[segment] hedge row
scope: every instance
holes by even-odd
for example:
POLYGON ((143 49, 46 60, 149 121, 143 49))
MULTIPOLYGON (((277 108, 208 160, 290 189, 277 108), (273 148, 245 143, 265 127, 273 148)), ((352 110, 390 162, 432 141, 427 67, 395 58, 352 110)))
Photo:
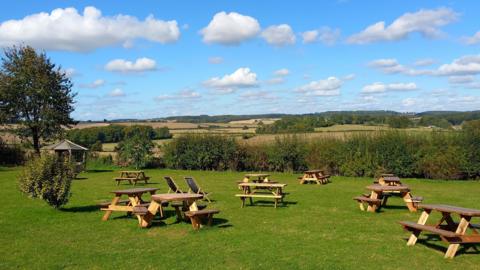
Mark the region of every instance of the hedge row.
POLYGON ((230 137, 210 135, 187 135, 175 139, 164 147, 164 158, 166 166, 170 168, 181 169, 256 171, 299 171, 309 168, 323 169, 335 175, 354 176, 366 176, 371 177, 382 172, 388 172, 396 174, 402 177, 416 177, 450 179, 472 179, 480 177, 480 121, 473 121, 464 125, 463 131, 451 132, 411 133, 403 131, 388 131, 376 133, 362 133, 340 139, 334 138, 327 138, 307 139, 299 135, 291 135, 279 136, 273 143, 262 145, 251 145, 243 144, 230 137))

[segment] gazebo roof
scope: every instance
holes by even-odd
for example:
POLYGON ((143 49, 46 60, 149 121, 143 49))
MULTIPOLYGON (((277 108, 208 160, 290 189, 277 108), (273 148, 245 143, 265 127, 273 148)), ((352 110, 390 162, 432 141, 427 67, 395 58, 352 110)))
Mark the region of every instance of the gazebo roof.
POLYGON ((70 141, 65 139, 66 140, 63 140, 54 144, 44 147, 44 149, 51 150, 59 151, 66 150, 73 150, 84 151, 88 151, 88 149, 84 147, 74 143, 70 141))

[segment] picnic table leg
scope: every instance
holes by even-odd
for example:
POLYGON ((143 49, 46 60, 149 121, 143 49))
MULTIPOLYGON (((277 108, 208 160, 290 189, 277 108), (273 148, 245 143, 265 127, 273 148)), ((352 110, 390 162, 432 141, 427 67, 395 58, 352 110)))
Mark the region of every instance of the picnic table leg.
POLYGON ((403 199, 406 204, 406 205, 410 212, 415 212, 417 211, 417 207, 415 205, 412 201, 412 198, 410 192, 405 192, 407 193, 402 193, 401 195, 403 199))
MULTIPOLYGON (((108 206, 110 207, 112 205, 117 205, 120 200, 120 196, 115 196, 113 200, 112 199, 112 203, 108 206)), ((104 221, 108 220, 112 212, 107 210, 102 218, 103 222, 104 221)))
MULTIPOLYGON (((408 240, 407 245, 407 246, 411 246, 415 245, 419 235, 420 235, 421 231, 418 230, 413 232, 412 233, 408 240)), ((423 211, 418 221, 417 222, 418 224, 425 225, 426 222, 429 216, 430 212, 425 210, 426 211, 423 211)))
POLYGON ((139 216, 139 223, 142 228, 145 228, 150 226, 152 221, 160 207, 161 207, 161 202, 160 204, 155 201, 151 201, 150 206, 149 205, 147 214, 142 217, 139 216))
MULTIPOLYGON (((464 235, 467 228, 468 228, 471 217, 468 217, 462 216, 458 226, 455 232, 458 234, 463 235, 464 235)), ((444 257, 447 258, 453 258, 455 255, 460 245, 461 244, 450 244, 446 252, 444 257)))
MULTIPOLYGON (((367 210, 367 211, 371 212, 375 212, 376 211, 378 206, 374 204, 369 204, 367 210)), ((378 199, 379 195, 377 192, 373 191, 372 190, 370 197, 370 198, 374 199, 378 199)))

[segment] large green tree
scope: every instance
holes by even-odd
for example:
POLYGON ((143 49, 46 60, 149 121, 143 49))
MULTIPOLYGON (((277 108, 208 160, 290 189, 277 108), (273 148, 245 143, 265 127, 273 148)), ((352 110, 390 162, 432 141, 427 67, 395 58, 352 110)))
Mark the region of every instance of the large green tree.
POLYGON ((44 52, 38 52, 30 46, 16 46, 5 49, 0 70, 0 122, 12 124, 14 131, 23 138, 27 138, 37 153, 40 153, 40 144, 42 140, 48 140, 58 135, 63 131, 62 126, 68 127, 76 122, 69 115, 74 109, 73 104, 75 95, 72 91, 72 83, 64 71, 53 63, 44 52))

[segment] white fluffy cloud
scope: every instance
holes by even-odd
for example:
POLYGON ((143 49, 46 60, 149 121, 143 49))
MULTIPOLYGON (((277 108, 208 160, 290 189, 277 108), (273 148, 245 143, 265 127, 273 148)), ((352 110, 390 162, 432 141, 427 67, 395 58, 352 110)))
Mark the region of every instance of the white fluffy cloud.
POLYGON ((100 47, 122 44, 131 44, 134 39, 144 39, 155 42, 162 43, 167 43, 174 42, 179 39, 180 33, 176 21, 168 21, 158 20, 151 16, 142 21, 133 16, 125 15, 118 15, 111 17, 102 16, 101 11, 94 7, 89 6, 84 9, 83 14, 79 13, 75 8, 56 9, 48 13, 43 12, 30 15, 18 20, 11 20, 5 21, 0 24, 0 46, 10 46, 13 44, 25 43, 37 48, 49 50, 80 51, 90 51, 100 47))
POLYGON ((445 64, 440 66, 437 71, 437 75, 446 76, 451 76, 458 75, 456 76, 467 75, 473 75, 480 74, 480 55, 467 55, 454 60, 451 64, 445 64))
POLYGON ((428 66, 435 64, 437 62, 433 59, 427 58, 423 59, 419 59, 416 61, 415 61, 413 65, 417 67, 421 67, 428 66))
POLYGON ((110 98, 111 97, 121 97, 125 96, 125 94, 122 89, 118 88, 114 89, 109 93, 110 98))
POLYGON ((473 36, 469 37, 465 37, 464 40, 466 43, 466 44, 470 45, 479 44, 480 42, 480 31, 476 32, 473 36))
POLYGON ((439 37, 442 33, 439 28, 457 20, 458 14, 449 8, 439 8, 437 9, 423 9, 413 13, 406 13, 395 20, 390 25, 386 26, 384 21, 381 21, 369 26, 361 32, 348 37, 347 42, 353 44, 366 44, 381 41, 395 41, 407 38, 412 33, 419 33, 427 37, 439 37))
POLYGON ((274 25, 270 26, 263 31, 262 31, 261 35, 267 42, 267 43, 271 44, 275 46, 282 46, 294 44, 296 40, 295 35, 292 29, 289 25, 285 24, 280 24, 282 25, 274 25))
POLYGON ((93 83, 80 84, 79 86, 82 88, 88 88, 93 89, 98 88, 104 85, 105 83, 106 82, 102 79, 98 79, 92 82, 93 83))
POLYGON ((148 58, 143 57, 145 58, 138 58, 135 62, 129 61, 122 59, 116 59, 109 62, 105 65, 105 69, 109 71, 116 72, 128 73, 131 72, 138 72, 151 71, 156 69, 156 64, 155 60, 148 58))
POLYGON ((402 100, 402 105, 406 107, 411 107, 415 105, 416 105, 417 101, 416 99, 412 98, 407 98, 402 100))
POLYGON ((382 93, 388 91, 410 91, 417 90, 418 88, 416 84, 412 82, 408 83, 395 83, 385 84, 381 82, 377 82, 367 85, 365 85, 362 89, 362 93, 370 94, 377 93, 382 93))
POLYGON ((234 12, 227 13, 223 11, 214 15, 213 19, 210 22, 207 27, 203 28, 200 32, 203 36, 203 41, 206 43, 217 43, 227 45, 237 45, 243 41, 256 37, 260 31, 260 26, 258 22, 255 18, 234 12))
POLYGON ((432 75, 436 72, 431 70, 416 69, 399 64, 399 63, 396 59, 390 58, 386 58, 388 59, 379 59, 372 61, 368 64, 368 66, 379 70, 386 74, 397 74, 399 73, 411 76, 426 75, 432 75))
POLYGON ((306 44, 320 42, 326 45, 331 46, 335 44, 340 37, 340 30, 338 29, 332 29, 328 27, 323 27, 317 30, 312 30, 301 33, 302 38, 304 43, 306 44))
POLYGON ((221 93, 230 93, 234 91, 239 88, 243 88, 254 87, 258 85, 257 74, 252 72, 249 68, 243 67, 236 70, 236 71, 231 74, 227 74, 222 77, 214 77, 208 80, 203 83, 205 87, 211 88, 217 90, 221 93))
POLYGON ((340 90, 343 84, 343 81, 335 77, 329 77, 326 79, 311 82, 296 89, 298 90, 296 91, 304 93, 307 95, 322 96, 336 96, 340 95, 340 90))

